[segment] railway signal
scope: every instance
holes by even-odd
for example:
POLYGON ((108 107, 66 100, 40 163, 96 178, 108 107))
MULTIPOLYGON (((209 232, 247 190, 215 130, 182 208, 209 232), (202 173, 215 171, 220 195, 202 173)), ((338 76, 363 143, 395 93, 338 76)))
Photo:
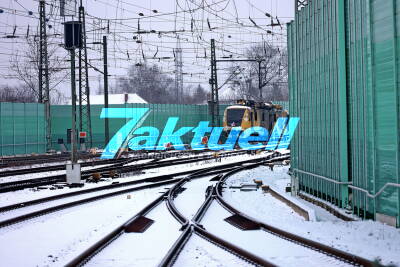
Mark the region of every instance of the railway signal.
POLYGON ((82 26, 81 22, 77 21, 70 21, 64 23, 64 36, 65 40, 64 47, 70 52, 71 62, 71 100, 72 108, 71 106, 72 114, 71 141, 71 164, 66 164, 66 179, 68 184, 81 184, 81 167, 79 163, 76 162, 78 161, 77 154, 77 146, 76 123, 76 95, 75 72, 75 48, 82 48, 82 26))

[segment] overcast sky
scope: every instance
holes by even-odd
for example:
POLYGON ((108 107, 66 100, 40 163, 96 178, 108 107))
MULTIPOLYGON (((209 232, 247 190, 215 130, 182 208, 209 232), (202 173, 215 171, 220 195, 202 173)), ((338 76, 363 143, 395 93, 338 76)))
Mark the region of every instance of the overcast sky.
MULTIPOLYGON (((286 32, 285 23, 292 20, 294 11, 294 0, 106 0, 82 0, 86 10, 87 33, 89 50, 89 60, 92 65, 102 68, 101 46, 89 44, 100 40, 106 34, 109 41, 109 64, 110 82, 112 86, 115 80, 125 75, 128 67, 133 64, 146 62, 159 64, 165 73, 173 75, 174 67, 173 50, 176 46, 178 35, 183 49, 183 68, 185 85, 195 85, 199 82, 208 88, 210 57, 210 39, 215 38, 217 47, 217 57, 227 56, 231 55, 235 58, 244 58, 244 52, 251 45, 258 42, 266 41, 273 45, 286 46, 286 32), (273 22, 277 24, 277 16, 283 27, 270 27, 271 19, 264 14, 271 14, 274 18, 273 22), (137 34, 139 25, 142 31, 156 31, 156 33, 137 34), (163 57, 169 57, 169 59, 159 59, 163 57), (274 35, 268 34, 269 29, 274 35), (257 23, 257 28, 251 20, 257 23)), ((36 35, 38 20, 38 0, 0 0, 0 7, 3 11, 0 15, 0 84, 14 84, 19 83, 13 77, 13 73, 9 71, 10 56, 17 54, 22 55, 26 49, 25 35, 36 35), (8 35, 14 35, 18 38, 4 38, 8 35)), ((51 27, 48 31, 50 42, 55 45, 63 42, 63 29, 62 22, 77 18, 60 16, 60 0, 46 0, 46 9, 51 27)), ((101 74, 90 68, 90 86, 93 93, 102 81, 101 74)), ((59 85, 58 89, 69 95, 68 81, 59 85)), ((57 53, 60 58, 68 58, 67 51, 60 47, 57 53)), ((220 79, 224 79, 225 71, 226 66, 219 66, 220 79)), ((67 11, 72 12, 71 4, 67 11)), ((65 61, 65 68, 70 64, 65 61)))

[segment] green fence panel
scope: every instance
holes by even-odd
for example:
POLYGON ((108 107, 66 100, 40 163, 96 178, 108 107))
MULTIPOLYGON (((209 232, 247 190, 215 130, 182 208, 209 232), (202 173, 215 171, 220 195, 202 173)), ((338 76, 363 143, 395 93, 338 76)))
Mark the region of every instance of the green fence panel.
POLYGON ((400 195, 399 188, 387 184, 399 184, 400 168, 400 127, 399 66, 400 45, 399 41, 400 13, 400 0, 329 0, 325 1, 313 1, 295 15, 295 20, 288 24, 290 115, 300 117, 300 123, 291 144, 294 176, 299 182, 300 189, 338 205, 346 203, 347 193, 354 212, 363 218, 373 218, 380 214, 388 215, 397 220, 397 227, 400 222, 400 195), (348 181, 351 185, 343 185, 348 181), (380 194, 376 194, 385 188, 380 194))
POLYGON ((36 153, 42 153, 46 152, 45 128, 44 109, 44 105, 35 103, 10 103, 2 102, 0 105, 0 156, 6 156, 36 153))
MULTIPOLYGON (((110 108, 149 108, 151 112, 143 123, 143 126, 150 126, 159 129, 161 135, 164 128, 167 122, 169 117, 178 117, 179 119, 175 129, 182 127, 196 127, 200 121, 211 121, 211 117, 209 114, 207 105, 187 105, 165 104, 122 104, 120 105, 109 105, 110 108)), ((53 144, 56 144, 58 139, 64 139, 66 142, 67 134, 67 129, 71 127, 71 106, 65 105, 52 106, 52 136, 53 144)), ((101 119, 100 116, 103 105, 91 105, 92 134, 93 138, 93 147, 104 148, 104 119, 101 119)), ((109 119, 110 134, 110 138, 126 123, 128 119, 109 119)), ((193 137, 193 133, 190 132, 182 138, 184 143, 190 143, 193 137)), ((220 105, 220 121, 222 125, 223 112, 228 105, 220 105)))

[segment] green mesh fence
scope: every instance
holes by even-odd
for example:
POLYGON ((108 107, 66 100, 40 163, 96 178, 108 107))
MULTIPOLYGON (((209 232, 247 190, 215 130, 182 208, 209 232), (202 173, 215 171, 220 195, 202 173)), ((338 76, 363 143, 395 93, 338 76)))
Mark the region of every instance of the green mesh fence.
POLYGON ((296 13, 295 20, 288 25, 289 79, 290 103, 291 115, 300 117, 299 126, 292 141, 292 169, 299 180, 301 190, 336 204, 347 201, 355 214, 365 218, 376 218, 382 214, 396 220, 400 227, 400 188, 393 186, 400 183, 400 92, 399 88, 400 74, 400 45, 399 41, 400 11, 400 0, 328 0, 326 1, 312 1, 304 8, 296 13), (352 186, 338 184, 342 182, 351 183, 352 186))
POLYGON ((35 153, 44 153, 46 150, 45 127, 44 108, 44 104, 30 103, 4 103, 0 103, 0 152, 2 156, 35 153))
MULTIPOLYGON (((180 117, 176 128, 185 127, 196 127, 200 121, 211 121, 211 116, 207 105, 187 105, 165 104, 122 104, 120 105, 109 105, 110 108, 148 108, 152 111, 143 123, 143 126, 151 126, 160 130, 160 135, 169 117, 180 117)), ((67 129, 71 127, 71 106, 62 105, 52 107, 52 140, 54 145, 56 146, 58 139, 64 139, 66 142, 67 134, 67 129)), ((104 119, 100 118, 101 111, 104 106, 102 105, 91 105, 92 137, 92 147, 104 148, 104 119)), ((128 121, 125 119, 109 119, 110 138, 128 121)), ((190 143, 194 134, 190 132, 182 138, 184 143, 190 143)), ((227 105, 220 105, 220 122, 222 126, 223 113, 227 105)), ((78 119, 77 125, 79 125, 79 117, 78 119)))
MULTIPOLYGON (((46 141, 45 137, 46 125, 44 113, 44 105, 35 103, 0 103, 0 155, 12 155, 36 153, 42 153, 46 152, 46 141)), ((110 105, 110 108, 140 108, 147 107, 152 111, 143 124, 143 126, 151 126, 155 127, 161 131, 164 127, 169 117, 179 117, 177 128, 185 126, 192 127, 197 126, 200 121, 211 121, 211 117, 208 105, 187 105, 165 104, 124 104, 120 105, 110 105)), ((67 105, 57 105, 51 107, 52 144, 52 148, 59 150, 58 139, 62 139, 66 144, 67 138, 67 129, 71 128, 71 106, 67 105)), ((100 115, 103 105, 92 105, 91 110, 92 130, 93 142, 92 147, 104 148, 104 119, 100 119, 100 115)), ((126 123, 126 119, 109 119, 110 138, 126 123)), ((219 121, 222 126, 224 109, 229 105, 220 105, 219 113, 220 115, 219 121)), ((194 134, 190 132, 183 137, 183 143, 190 143, 194 134)), ((282 106, 287 106, 287 102, 279 102, 282 106)), ((79 117, 77 117, 77 126, 79 126, 79 117)))

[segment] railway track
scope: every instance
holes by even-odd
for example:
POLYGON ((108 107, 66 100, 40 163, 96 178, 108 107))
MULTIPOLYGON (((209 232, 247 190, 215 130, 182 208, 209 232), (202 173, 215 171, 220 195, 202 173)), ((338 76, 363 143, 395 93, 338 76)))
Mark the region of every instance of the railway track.
MULTIPOLYGON (((197 234, 212 243, 234 254, 247 261, 256 265, 267 266, 277 266, 277 265, 260 257, 253 253, 245 250, 227 241, 222 239, 206 230, 200 222, 203 217, 214 200, 234 215, 240 217, 248 223, 258 226, 261 230, 291 242, 306 249, 314 250, 317 253, 325 255, 328 262, 333 261, 340 261, 347 265, 348 264, 356 266, 377 266, 372 262, 363 258, 325 245, 293 234, 278 228, 270 226, 264 223, 259 222, 240 212, 223 200, 222 195, 222 190, 225 180, 231 175, 246 169, 251 169, 260 165, 255 163, 253 164, 236 168, 229 172, 219 176, 219 181, 215 187, 208 187, 205 201, 194 216, 191 221, 183 215, 176 207, 173 200, 183 191, 183 185, 192 179, 190 176, 178 182, 168 191, 164 197, 167 201, 167 206, 169 211, 182 226, 182 232, 180 236, 163 259, 159 266, 172 266, 178 257, 183 248, 193 234, 197 234)), ((272 159, 267 162, 272 162, 272 159)))
POLYGON ((166 175, 159 175, 155 176, 122 183, 113 184, 92 188, 76 191, 28 201, 18 203, 6 206, 0 207, 0 216, 7 212, 19 209, 27 208, 36 205, 50 203, 53 201, 61 200, 82 195, 82 196, 93 193, 100 193, 97 195, 56 205, 50 205, 44 208, 19 214, 18 216, 11 216, 0 221, 0 228, 53 212, 83 204, 102 199, 139 190, 147 189, 178 182, 182 176, 189 175, 192 177, 196 177, 206 171, 210 175, 223 173, 229 171, 234 167, 243 164, 266 160, 269 156, 267 156, 263 158, 245 160, 240 162, 228 163, 213 167, 205 167, 200 169, 177 172, 166 175), (101 191, 111 191, 102 194, 101 191), (145 185, 137 186, 141 184, 145 185))
MULTIPOLYGON (((5 157, 0 158, 0 169, 12 167, 25 166, 30 166, 51 163, 61 162, 65 162, 70 161, 70 152, 65 152, 60 154, 46 154, 23 156, 5 157)), ((170 151, 127 151, 122 153, 122 157, 134 156, 138 159, 161 159, 170 157, 174 157, 178 155, 187 155, 194 154, 194 155, 206 152, 210 152, 210 150, 191 150, 179 151, 174 150, 170 151)), ((100 160, 101 153, 90 154, 88 153, 79 153, 79 159, 86 160, 100 160)))
MULTIPOLYGON (((40 167, 28 168, 13 170, 0 171, 0 177, 3 177, 19 175, 37 173, 43 172, 54 171, 65 170, 66 166, 65 164, 59 164, 57 165, 53 165, 40 167)), ((81 162, 81 167, 95 166, 102 165, 121 163, 127 161, 127 159, 125 158, 121 158, 119 159, 115 159, 99 160, 87 162, 81 162)))
MULTIPOLYGON (((230 212, 258 226, 262 232, 267 232, 306 249, 312 250, 329 258, 349 264, 359 266, 376 266, 371 262, 362 258, 292 234, 257 221, 237 210, 222 199, 222 191, 225 181, 232 175, 243 170, 253 168, 263 164, 268 164, 285 159, 289 156, 270 155, 257 162, 243 162, 244 166, 240 167, 231 165, 191 171, 185 178, 179 178, 183 173, 171 174, 172 178, 154 177, 167 180, 137 186, 133 188, 126 188, 98 196, 63 204, 41 212, 41 214, 32 214, 31 218, 43 215, 54 211, 121 194, 169 184, 174 185, 166 191, 137 214, 106 235, 80 254, 65 266, 81 266, 88 262, 104 249, 124 235, 128 231, 144 231, 152 224, 148 222, 148 214, 157 207, 165 209, 181 226, 181 232, 177 234, 176 240, 169 247, 168 251, 160 261, 159 266, 172 266, 179 256, 188 241, 194 234, 249 263, 260 266, 276 266, 275 262, 266 259, 229 241, 220 237, 215 232, 211 232, 206 229, 207 225, 202 225, 202 219, 207 212, 213 202, 217 202, 230 212), (211 180, 217 181, 216 186, 208 187, 206 191, 206 199, 193 217, 189 219, 180 212, 173 202, 184 190, 183 186, 197 178, 203 178, 211 175, 218 175, 211 180), (161 207, 161 203, 165 203, 166 207, 161 207)), ((0 223, 0 227, 10 225, 0 223)), ((18 221, 23 221, 30 218, 22 218, 18 221)), ((157 218, 152 218, 158 223, 157 218)))
MULTIPOLYGON (((182 232, 180 236, 162 260, 159 266, 172 266, 178 258, 186 243, 187 243, 191 236, 195 234, 203 238, 209 242, 227 251, 252 264, 262 266, 275 266, 274 264, 242 248, 207 231, 200 223, 201 219, 207 211, 213 199, 214 190, 209 187, 206 193, 206 199, 191 220, 185 217, 176 207, 174 203, 174 200, 178 194, 182 192, 182 186, 191 180, 191 176, 175 184, 168 193, 167 198, 167 206, 170 212, 182 226, 182 232)), ((271 162, 274 160, 270 159, 266 161, 271 162)), ((213 179, 221 177, 220 175, 213 179)), ((261 163, 254 163, 258 165, 261 163)))
MULTIPOLYGON (((98 158, 101 154, 93 155, 90 158, 88 154, 87 156, 80 159, 93 159, 89 161, 80 162, 81 167, 93 166, 111 164, 121 163, 126 161, 130 162, 138 160, 155 159, 163 159, 180 155, 195 155, 200 153, 204 153, 204 151, 189 150, 184 153, 175 151, 160 153, 149 153, 151 152, 143 153, 137 153, 131 152, 123 154, 123 157, 116 159, 102 159, 98 158)), ((0 171, 0 177, 5 177, 10 176, 27 174, 45 172, 50 171, 54 171, 65 170, 65 162, 64 164, 50 165, 48 166, 32 167, 20 169, 8 170, 0 171)), ((35 156, 31 157, 22 159, 22 161, 29 161, 31 160, 36 161, 35 156)), ((64 157, 66 158, 61 158, 61 161, 68 161, 71 159, 69 154, 64 157)), ((60 158, 56 158, 55 160, 60 160, 60 158)))
MULTIPOLYGON (((0 158, 0 169, 3 168, 31 165, 50 163, 66 161, 70 160, 70 153, 62 153, 60 154, 45 154, 25 156, 5 157, 0 158)), ((80 153, 79 156, 80 159, 90 159, 97 158, 101 155, 99 153, 95 154, 84 153, 80 153)))
MULTIPOLYGON (((144 232, 149 225, 146 215, 161 204, 165 203, 168 211, 181 225, 181 231, 176 240, 165 255, 160 262, 160 266, 172 266, 179 256, 189 239, 194 235, 196 235, 213 244, 237 256, 243 260, 255 265, 266 266, 276 266, 273 260, 269 261, 253 252, 245 249, 207 230, 206 225, 202 225, 201 221, 214 201, 227 210, 232 214, 258 227, 259 231, 267 233, 306 249, 322 255, 326 258, 356 266, 375 266, 373 262, 357 256, 293 234, 256 220, 242 213, 224 201, 222 194, 225 181, 232 175, 243 170, 253 168, 263 164, 268 164, 286 159, 289 156, 270 155, 257 162, 246 161, 242 167, 227 164, 223 167, 205 168, 187 173, 185 178, 177 178, 184 175, 183 173, 171 174, 172 177, 153 177, 156 179, 167 179, 162 181, 157 181, 150 184, 137 186, 134 188, 127 188, 98 196, 77 201, 54 207, 49 210, 43 210, 41 214, 32 215, 31 218, 62 209, 82 204, 99 199, 116 195, 154 187, 158 187, 169 184, 175 184, 137 214, 105 236, 70 262, 67 266, 80 266, 88 262, 93 257, 132 228, 137 229, 144 232), (206 193, 206 199, 194 216, 190 219, 186 218, 177 208, 174 203, 174 199, 182 192, 184 192, 182 186, 196 178, 203 178, 211 175, 218 175, 212 179, 218 181, 215 186, 207 188, 206 193)), ((10 225, 0 223, 0 227, 10 225)), ((22 218, 23 221, 29 218, 22 218)))
MULTIPOLYGON (((124 174, 141 171, 153 168, 167 167, 174 165, 187 164, 207 160, 217 159, 212 155, 202 155, 192 158, 185 158, 171 159, 160 161, 154 161, 137 165, 127 165, 137 159, 130 158, 113 161, 114 162, 111 166, 99 167, 84 171, 82 171, 81 178, 84 180, 90 177, 95 173, 99 173, 103 177, 109 177, 111 172, 114 175, 124 174)), ((55 175, 44 177, 10 182, 0 183, 0 193, 8 192, 41 186, 50 185, 66 181, 66 174, 58 174, 55 175)), ((237 151, 233 151, 223 152, 219 154, 219 157, 226 157, 244 154, 248 152, 241 150, 237 151)), ((39 172, 44 171, 41 167, 39 172)), ((22 170, 17 170, 16 173, 18 173, 22 170)))
POLYGON ((225 209, 244 223, 249 224, 256 228, 273 235, 279 238, 287 240, 302 247, 310 249, 346 263, 357 266, 377 266, 376 264, 366 259, 350 253, 342 251, 326 245, 303 237, 259 221, 241 212, 225 201, 222 195, 224 184, 227 179, 234 174, 246 169, 252 168, 258 165, 255 164, 254 164, 243 167, 239 167, 222 175, 216 186, 214 188, 214 199, 225 209))
MULTIPOLYGON (((165 256, 161 261, 160 266, 168 266, 172 265, 182 247, 192 234, 196 234, 215 244, 224 249, 237 255, 243 259, 258 265, 269 266, 274 266, 266 261, 208 232, 197 225, 197 221, 191 223, 178 211, 173 203, 173 199, 177 194, 180 187, 189 180, 211 175, 210 170, 202 170, 193 173, 187 177, 179 180, 176 184, 161 195, 137 214, 124 223, 84 251, 65 266, 81 266, 87 263, 97 254, 99 253, 113 242, 118 239, 127 232, 131 231, 144 233, 149 226, 154 222, 145 216, 162 203, 166 202, 167 207, 172 216, 182 225, 181 229, 182 233, 174 243, 165 256)), ((209 196, 196 214, 196 218, 200 218, 205 212, 212 195, 210 193, 209 196)), ((272 154, 267 159, 260 162, 261 164, 267 161, 271 161, 272 154)))

